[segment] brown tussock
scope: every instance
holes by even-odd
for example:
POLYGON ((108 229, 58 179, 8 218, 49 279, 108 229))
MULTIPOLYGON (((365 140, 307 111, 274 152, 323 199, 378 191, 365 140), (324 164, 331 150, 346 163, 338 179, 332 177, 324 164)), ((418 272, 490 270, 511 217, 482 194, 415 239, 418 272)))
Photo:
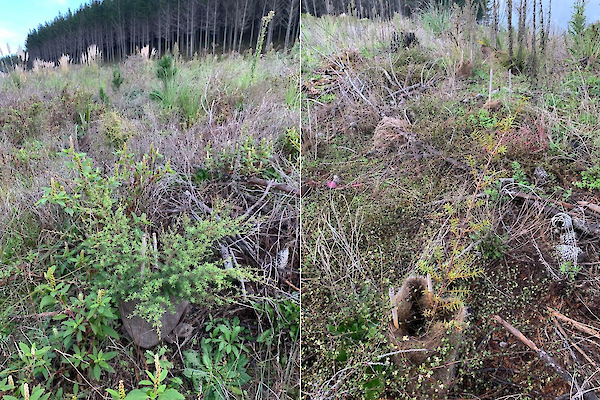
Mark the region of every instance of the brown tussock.
POLYGON ((457 78, 467 78, 472 76, 473 72, 473 64, 471 60, 466 60, 468 61, 462 61, 459 65, 457 70, 456 73, 457 78))
POLYGON ((484 108, 494 112, 500 110, 503 104, 501 100, 498 99, 496 100, 489 101, 484 104, 484 108))
POLYGON ((377 125, 374 131, 374 135, 372 139, 371 154, 387 154, 397 150, 404 145, 414 141, 413 135, 408 131, 410 126, 406 120, 393 117, 384 117, 377 125))
POLYGON ((484 59, 487 59, 494 55, 494 50, 491 46, 483 45, 481 47, 481 51, 484 59))

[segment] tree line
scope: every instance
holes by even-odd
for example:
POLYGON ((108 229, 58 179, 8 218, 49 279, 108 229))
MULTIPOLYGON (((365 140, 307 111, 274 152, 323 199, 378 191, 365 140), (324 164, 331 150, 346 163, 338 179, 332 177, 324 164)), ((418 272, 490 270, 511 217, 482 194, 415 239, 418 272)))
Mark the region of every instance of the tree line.
POLYGON ((197 53, 221 53, 233 51, 240 52, 256 43, 260 29, 262 17, 274 10, 275 14, 268 27, 266 43, 287 49, 293 45, 299 34, 300 0, 93 0, 74 11, 59 15, 52 21, 39 26, 28 34, 26 45, 30 60, 37 58, 56 62, 64 53, 78 61, 91 45, 96 45, 104 60, 110 62, 122 59, 147 45, 156 50, 159 57, 166 52, 178 51, 182 55, 190 57, 197 53))
POLYGON ((344 13, 351 14, 361 18, 378 18, 389 19, 393 17, 395 13, 405 16, 410 16, 432 5, 442 8, 447 8, 454 4, 462 6, 469 2, 473 4, 477 7, 478 18, 481 18, 487 10, 487 4, 489 0, 301 0, 303 12, 316 16, 331 14, 338 15, 344 13))

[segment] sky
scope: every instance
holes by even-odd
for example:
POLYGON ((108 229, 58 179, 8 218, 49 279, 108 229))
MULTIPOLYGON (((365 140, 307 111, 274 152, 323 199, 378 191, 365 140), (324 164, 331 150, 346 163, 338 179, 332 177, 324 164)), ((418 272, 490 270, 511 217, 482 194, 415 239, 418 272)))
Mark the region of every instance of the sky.
POLYGON ((0 0, 0 50, 3 54, 7 55, 7 42, 10 47, 11 53, 15 53, 19 45, 24 48, 25 39, 30 30, 36 28, 42 23, 52 20, 57 16, 59 12, 66 13, 69 8, 74 11, 81 5, 88 2, 84 0, 0 0))
MULTIPOLYGON (((54 19, 60 12, 64 14, 69 8, 74 11, 88 1, 82 0, 0 0, 0 50, 3 54, 7 55, 7 43, 10 47, 11 53, 15 53, 19 45, 24 48, 25 40, 29 31, 36 28, 40 24, 54 19)), ((559 28, 566 29, 571 15, 574 0, 552 0, 552 21, 559 28)), ((600 20, 600 0, 587 0, 586 15, 588 23, 600 20)), ((546 9, 549 0, 543 0, 546 9)))

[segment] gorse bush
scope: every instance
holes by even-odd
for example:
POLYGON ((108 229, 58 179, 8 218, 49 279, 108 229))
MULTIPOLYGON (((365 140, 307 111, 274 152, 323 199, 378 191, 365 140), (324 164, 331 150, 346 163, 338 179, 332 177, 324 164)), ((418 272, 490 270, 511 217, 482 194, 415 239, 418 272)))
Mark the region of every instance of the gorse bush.
POLYGON ((235 220, 206 220, 193 223, 184 217, 181 222, 181 234, 176 227, 160 236, 160 251, 154 252, 149 249, 144 251, 144 228, 147 222, 134 216, 128 217, 120 207, 103 229, 90 235, 84 244, 90 254, 90 258, 99 268, 97 280, 118 298, 124 300, 136 300, 140 302, 134 313, 153 323, 156 327, 160 329, 160 319, 172 297, 183 298, 201 303, 214 299, 213 294, 229 286, 232 279, 240 278, 244 275, 240 269, 223 270, 219 262, 214 262, 216 255, 211 247, 217 242, 240 231, 235 220))
POLYGON ((104 136, 117 147, 121 147, 129 138, 133 136, 134 132, 133 130, 129 128, 123 118, 115 111, 110 111, 102 115, 102 122, 101 131, 104 136))

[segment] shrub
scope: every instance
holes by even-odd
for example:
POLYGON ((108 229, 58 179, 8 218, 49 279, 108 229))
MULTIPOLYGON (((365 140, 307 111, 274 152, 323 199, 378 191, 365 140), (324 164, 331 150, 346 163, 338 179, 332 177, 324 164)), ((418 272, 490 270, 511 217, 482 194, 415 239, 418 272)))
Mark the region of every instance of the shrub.
POLYGON ((122 146, 128 139, 134 135, 134 133, 126 124, 122 117, 115 111, 106 112, 102 117, 102 134, 111 142, 117 146, 122 146))
POLYGON ((586 19, 584 14, 586 0, 579 0, 574 4, 573 13, 569 25, 568 31, 572 46, 568 49, 578 62, 584 62, 589 65, 595 62, 600 55, 600 23, 595 23, 586 27, 586 19))
POLYGON ((161 166, 156 164, 161 155, 154 151, 135 164, 132 155, 120 152, 121 157, 112 176, 103 176, 98 168, 93 168, 83 153, 76 153, 72 148, 63 152, 72 159, 66 164, 73 169, 75 176, 66 187, 53 181, 50 188, 45 188, 45 195, 38 203, 49 202, 58 206, 65 212, 67 219, 65 234, 86 258, 83 267, 87 269, 90 284, 96 289, 106 288, 108 294, 121 301, 138 300, 134 314, 144 318, 160 330, 160 319, 170 305, 173 297, 206 303, 215 299, 215 294, 226 287, 231 287, 231 280, 247 276, 242 269, 236 268, 225 270, 221 268, 214 249, 216 243, 241 231, 245 224, 230 218, 212 218, 193 222, 185 216, 180 217, 178 223, 162 232, 154 246, 149 246, 147 231, 156 230, 143 214, 137 215, 134 211, 139 196, 151 182, 158 182, 171 171, 169 165, 161 166))
POLYGON ((113 78, 112 83, 115 90, 119 90, 121 86, 124 81, 124 79, 118 69, 114 69, 113 72, 113 78))

